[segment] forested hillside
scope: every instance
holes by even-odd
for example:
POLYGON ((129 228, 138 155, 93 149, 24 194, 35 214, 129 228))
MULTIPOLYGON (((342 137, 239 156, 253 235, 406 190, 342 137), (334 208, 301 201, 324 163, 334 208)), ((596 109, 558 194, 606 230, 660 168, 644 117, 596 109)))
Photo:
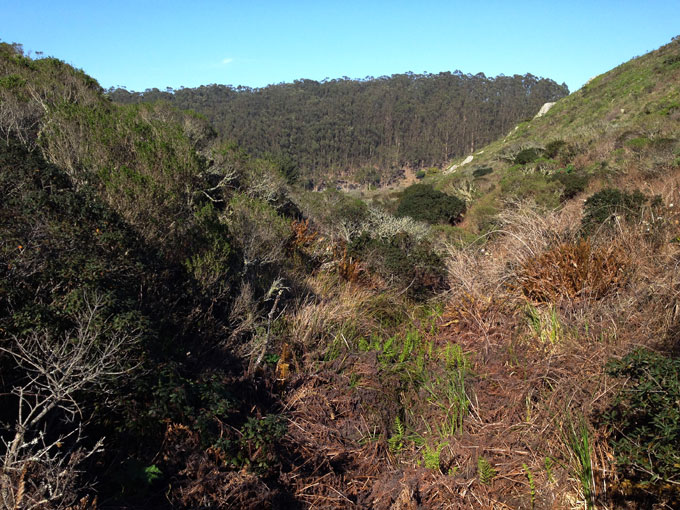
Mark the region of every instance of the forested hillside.
POLYGON ((302 177, 317 184, 342 177, 365 184, 385 183, 400 173, 403 167, 419 168, 441 164, 451 158, 471 152, 505 133, 521 120, 534 115, 545 102, 554 101, 568 94, 566 86, 532 75, 489 78, 480 73, 474 76, 457 71, 437 74, 404 74, 360 80, 341 79, 322 81, 302 80, 255 89, 222 85, 212 85, 168 91, 150 90, 132 93, 122 89, 109 91, 109 96, 118 103, 166 101, 178 108, 196 110, 208 118, 224 140, 234 141, 257 157, 269 154, 298 166, 302 177))
POLYGON ((678 508, 680 504, 680 279, 680 39, 598 77, 558 103, 543 117, 522 122, 508 134, 475 151, 473 161, 426 175, 421 182, 398 190, 379 189, 362 200, 332 188, 315 193, 293 179, 291 162, 275 156, 258 157, 219 136, 206 117, 162 102, 117 105, 93 78, 55 58, 30 59, 16 43, 0 45, 0 508, 45 510, 146 509, 433 509, 678 508))

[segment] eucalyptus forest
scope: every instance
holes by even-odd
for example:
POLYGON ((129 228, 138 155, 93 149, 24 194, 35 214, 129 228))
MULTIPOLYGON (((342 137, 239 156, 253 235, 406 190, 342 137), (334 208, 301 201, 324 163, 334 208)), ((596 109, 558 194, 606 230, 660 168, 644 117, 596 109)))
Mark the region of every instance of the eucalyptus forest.
POLYGON ((190 109, 206 116, 223 139, 234 142, 256 157, 270 155, 297 169, 300 178, 312 185, 327 185, 340 177, 364 184, 384 184, 399 176, 404 167, 421 168, 442 165, 453 158, 474 151, 510 130, 518 121, 533 116, 544 103, 554 101, 568 94, 567 86, 531 74, 488 78, 483 74, 471 75, 457 71, 434 75, 410 73, 358 80, 346 78, 322 81, 302 80, 257 89, 216 85, 161 91, 153 89, 142 92, 130 92, 119 88, 108 93, 115 102, 128 103, 166 101, 180 109, 190 109))

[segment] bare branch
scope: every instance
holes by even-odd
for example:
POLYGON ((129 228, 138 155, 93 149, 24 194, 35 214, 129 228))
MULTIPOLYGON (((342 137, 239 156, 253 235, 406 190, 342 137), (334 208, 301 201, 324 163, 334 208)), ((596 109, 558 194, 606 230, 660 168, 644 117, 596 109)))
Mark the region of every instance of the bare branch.
POLYGON ((85 309, 77 319, 76 329, 60 338, 46 331, 36 332, 25 338, 13 337, 10 346, 0 348, 0 352, 11 356, 24 375, 12 391, 17 403, 16 418, 11 441, 3 441, 4 451, 0 457, 2 468, 0 479, 0 503, 20 504, 15 498, 22 497, 21 508, 34 508, 63 497, 65 484, 73 483, 75 465, 102 449, 103 438, 96 442, 95 446, 87 450, 82 449, 82 431, 85 420, 78 397, 81 392, 96 388, 100 391, 106 391, 106 384, 111 378, 134 370, 135 366, 127 366, 125 352, 139 340, 139 331, 134 329, 123 331, 111 328, 108 318, 102 317, 104 301, 103 296, 85 296, 85 309), (65 429, 57 434, 48 429, 49 416, 56 412, 60 413, 67 423, 75 423, 71 430, 65 429), (27 486, 25 476, 27 466, 40 471, 42 480, 27 486), (20 482, 24 488, 20 491, 11 484, 20 482))

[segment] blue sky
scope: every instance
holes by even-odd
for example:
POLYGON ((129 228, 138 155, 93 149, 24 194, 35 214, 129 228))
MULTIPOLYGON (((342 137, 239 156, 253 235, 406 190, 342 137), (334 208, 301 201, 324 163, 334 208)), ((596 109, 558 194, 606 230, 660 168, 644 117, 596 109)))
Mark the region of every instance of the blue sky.
POLYGON ((83 69, 105 87, 122 86, 135 90, 219 83, 257 87, 304 78, 319 80, 326 78, 379 76, 410 71, 418 73, 460 70, 472 74, 483 72, 488 76, 530 73, 551 78, 575 91, 589 78, 666 43, 680 32, 680 0, 614 1, 437 1, 433 0, 409 1, 331 1, 315 0, 259 1, 91 0, 0 0, 0 40, 23 43, 25 50, 42 51, 83 69))

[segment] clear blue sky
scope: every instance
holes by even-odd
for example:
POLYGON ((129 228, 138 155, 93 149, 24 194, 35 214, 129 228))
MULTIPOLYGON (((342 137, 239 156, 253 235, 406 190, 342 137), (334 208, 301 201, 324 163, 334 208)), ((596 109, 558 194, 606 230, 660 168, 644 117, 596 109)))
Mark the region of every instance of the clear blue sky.
POLYGON ((0 0, 0 40, 23 43, 25 50, 42 51, 83 69, 104 87, 123 86, 136 90, 217 83, 257 87, 304 78, 319 80, 326 78, 379 76, 410 71, 418 73, 460 70, 472 74, 483 72, 488 76, 530 73, 551 78, 575 91, 589 78, 666 43, 680 32, 680 0, 563 1, 459 0, 326 1, 322 0, 251 1, 100 0, 0 0))

